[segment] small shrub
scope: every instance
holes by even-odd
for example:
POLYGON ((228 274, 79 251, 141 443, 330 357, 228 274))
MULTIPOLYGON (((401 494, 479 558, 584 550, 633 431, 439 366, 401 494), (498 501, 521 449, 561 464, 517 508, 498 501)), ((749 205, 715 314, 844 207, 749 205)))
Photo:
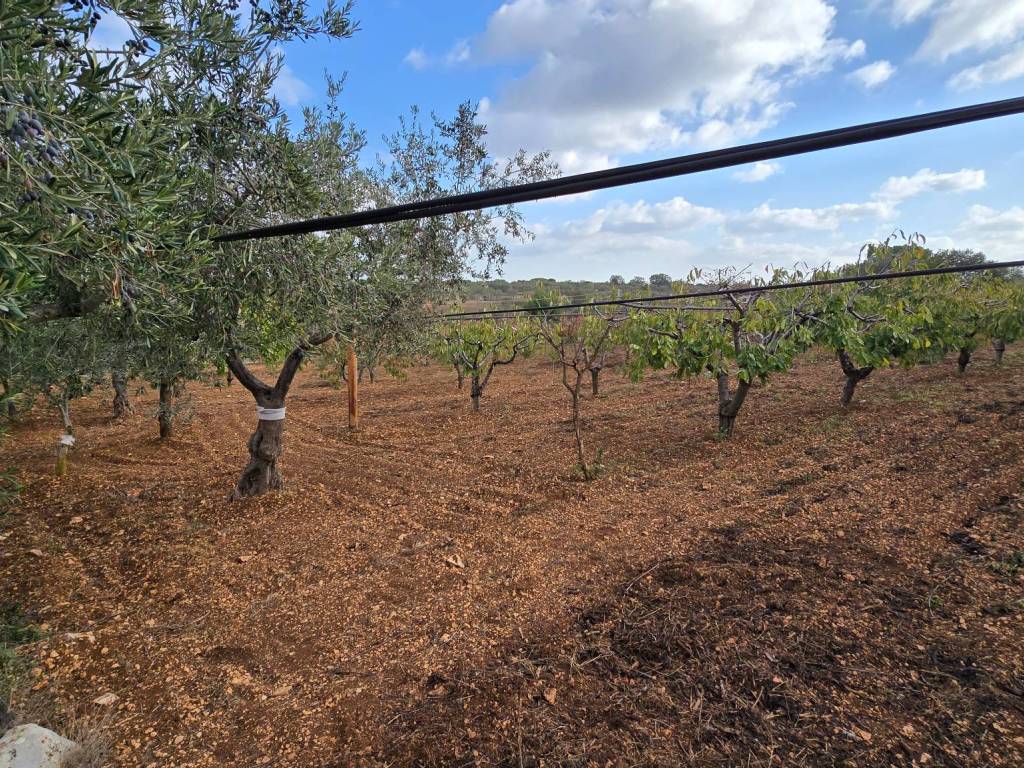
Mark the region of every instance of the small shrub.
POLYGON ((16 653, 17 646, 37 640, 41 635, 38 629, 30 625, 20 607, 14 604, 0 606, 0 718, 4 717, 9 709, 11 697, 26 667, 24 660, 16 653))
POLYGON ((991 569, 998 574, 1009 577, 1016 577, 1024 568, 1024 550, 1016 550, 991 564, 991 569))

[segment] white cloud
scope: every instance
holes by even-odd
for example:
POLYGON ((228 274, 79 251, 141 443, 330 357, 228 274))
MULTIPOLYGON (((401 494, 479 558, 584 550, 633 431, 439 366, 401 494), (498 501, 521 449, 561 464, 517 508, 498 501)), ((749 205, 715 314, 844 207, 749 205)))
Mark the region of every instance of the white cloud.
POLYGON ((999 260, 1019 259, 1024 247, 1024 207, 1016 206, 1001 211, 981 204, 969 207, 967 216, 957 229, 959 242, 965 246, 981 250, 989 257, 999 260))
POLYGON ((872 89, 879 86, 891 78, 897 69, 888 60, 879 60, 859 68, 848 75, 850 79, 867 89, 872 89))
POLYGON ((567 222, 564 226, 564 232, 569 235, 587 236, 605 232, 628 233, 656 233, 692 229, 724 221, 725 216, 716 209, 694 205, 680 196, 660 203, 649 204, 642 200, 631 204, 619 202, 598 210, 585 219, 567 222))
MULTIPOLYGON (((664 271, 677 276, 685 274, 691 266, 719 266, 752 263, 757 267, 772 263, 787 267, 799 262, 815 265, 855 261, 862 243, 887 236, 901 216, 899 203, 923 194, 980 190, 986 185, 985 172, 969 168, 941 174, 925 167, 912 175, 888 177, 868 199, 816 207, 779 207, 768 201, 749 209, 726 209, 699 205, 679 196, 660 202, 613 202, 583 217, 557 223, 531 225, 536 237, 527 247, 510 243, 519 274, 525 277, 551 273, 553 268, 568 264, 566 277, 600 276, 623 271, 623 259, 628 257, 629 271, 641 274, 664 271)), ((1008 251, 1010 242, 1024 250, 1024 207, 1001 212, 975 205, 963 227, 966 244, 991 252, 1008 251)), ((953 241, 941 231, 931 240, 936 245, 953 241)))
POLYGON ((919 52, 922 56, 941 61, 967 51, 984 52, 1015 41, 1024 33, 1024 0, 943 0, 929 3, 926 12, 930 16, 931 25, 919 52))
POLYGON ((733 177, 745 183, 754 183, 762 181, 781 172, 783 167, 778 163, 771 161, 759 161, 733 173, 733 177))
POLYGON ((894 21, 898 24, 903 24, 911 22, 922 16, 932 8, 936 4, 936 0, 892 0, 891 7, 891 13, 894 21))
POLYGON ((949 85, 958 90, 967 90, 983 86, 987 84, 1001 83, 1024 76, 1024 42, 1004 55, 975 66, 963 69, 949 80, 949 85))
POLYGON ((1024 207, 1012 207, 1004 211, 998 211, 985 205, 972 205, 963 226, 991 234, 1009 233, 1024 234, 1024 207))
POLYGON ((733 215, 729 219, 731 228, 740 233, 758 232, 763 233, 775 233, 794 230, 837 231, 844 223, 873 218, 883 220, 891 219, 897 213, 892 205, 881 201, 858 203, 846 203, 816 208, 775 208, 767 203, 762 204, 750 211, 733 215))
MULTIPOLYGON (((756 271, 772 264, 790 267, 798 263, 818 264, 854 262, 863 242, 816 232, 803 242, 799 238, 807 236, 802 232, 796 233, 797 237, 787 237, 785 231, 740 234, 723 225, 720 230, 707 233, 697 230, 653 230, 641 233, 604 230, 591 234, 570 233, 558 225, 546 231, 536 230, 537 238, 528 244, 510 243, 512 258, 508 261, 510 279, 549 276, 569 279, 607 279, 609 274, 642 275, 665 272, 679 279, 695 267, 709 268, 750 265, 756 271)), ((872 228, 865 238, 885 236, 885 227, 876 231, 872 228)))
POLYGON ((312 97, 313 93, 312 89, 301 79, 296 74, 288 65, 283 64, 271 89, 271 95, 278 99, 281 103, 287 106, 296 106, 312 97))
POLYGON ((471 49, 468 40, 463 39, 457 41, 448 52, 445 57, 445 60, 448 65, 453 65, 463 63, 469 60, 471 56, 471 49))
POLYGON ((118 50, 122 49, 126 41, 133 37, 132 29, 128 22, 118 14, 112 11, 102 12, 100 19, 90 34, 88 41, 88 47, 93 50, 118 50))
POLYGON ((408 64, 417 70, 421 70, 428 66, 430 62, 429 57, 422 48, 414 48, 409 51, 404 58, 404 62, 408 64))
POLYGON ((953 89, 965 90, 992 83, 1001 83, 1024 76, 1024 0, 876 0, 872 5, 887 5, 896 25, 922 21, 928 25, 925 37, 917 52, 919 58, 942 62, 954 57, 964 58, 970 54, 983 55, 981 60, 963 68, 947 81, 953 89))
POLYGON ((483 117, 489 126, 492 148, 499 154, 509 154, 519 147, 553 150, 556 159, 568 161, 573 170, 607 165, 623 155, 687 145, 716 146, 748 138, 775 124, 789 105, 784 95, 788 86, 830 69, 836 61, 863 55, 864 43, 844 41, 834 35, 835 9, 823 0, 745 0, 741 1, 703 0, 509 0, 492 15, 482 36, 474 44, 474 57, 525 64, 528 69, 488 102, 483 117))
POLYGON ((986 186, 986 176, 984 170, 972 169, 964 169, 955 172, 937 173, 928 168, 919 170, 912 176, 889 177, 873 196, 880 200, 894 202, 902 201, 926 192, 960 192, 981 190, 986 186))

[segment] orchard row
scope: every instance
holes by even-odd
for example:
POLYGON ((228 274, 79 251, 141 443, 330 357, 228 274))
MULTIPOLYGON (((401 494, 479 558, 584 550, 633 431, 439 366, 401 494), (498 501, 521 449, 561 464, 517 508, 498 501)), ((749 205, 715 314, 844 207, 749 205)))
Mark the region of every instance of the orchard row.
MULTIPOLYGON (((479 410, 481 398, 497 368, 538 350, 546 351, 561 367, 561 379, 570 398, 579 472, 587 479, 593 472, 584 450, 580 421, 580 400, 588 382, 593 395, 598 394, 600 373, 615 358, 635 381, 651 370, 666 370, 679 379, 707 377, 716 385, 718 434, 729 439, 752 386, 791 369, 797 356, 815 346, 833 354, 842 375, 841 406, 849 407, 858 384, 880 368, 938 362, 953 353, 963 374, 980 344, 991 344, 1000 363, 1006 346, 1024 336, 1024 279, 995 272, 977 272, 801 289, 761 291, 693 301, 684 308, 629 309, 627 313, 600 314, 597 309, 560 318, 553 309, 513 321, 482 320, 454 323, 439 329, 433 348, 436 357, 456 370, 460 389, 467 379, 473 411, 479 410)), ((896 250, 882 246, 899 268, 921 267, 927 252, 911 243, 896 250)), ((720 272, 710 284, 722 288, 739 285, 735 275, 720 272)), ((765 285, 780 285, 800 276, 779 271, 765 285)))

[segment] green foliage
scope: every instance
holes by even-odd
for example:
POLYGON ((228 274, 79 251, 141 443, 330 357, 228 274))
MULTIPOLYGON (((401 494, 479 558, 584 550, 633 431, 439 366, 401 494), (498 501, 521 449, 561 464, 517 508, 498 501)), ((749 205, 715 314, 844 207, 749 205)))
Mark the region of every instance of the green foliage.
POLYGON ((546 287, 542 282, 538 282, 528 300, 520 304, 520 308, 530 309, 529 315, 536 317, 547 317, 552 313, 545 311, 548 308, 567 303, 565 298, 555 287, 546 287))
POLYGON ((651 275, 648 281, 651 290, 654 295, 666 295, 673 292, 673 281, 670 275, 663 273, 657 273, 651 275))
POLYGON ((576 367, 582 371, 590 369, 591 365, 604 356, 614 344, 616 323, 613 319, 591 314, 547 319, 537 326, 542 338, 547 342, 547 348, 555 360, 571 367, 576 367))
POLYGON ((315 196, 305 146, 291 138, 271 88, 282 64, 275 47, 295 37, 350 35, 349 8, 329 5, 321 15, 310 16, 298 2, 251 3, 250 13, 240 14, 232 1, 197 4, 183 0, 139 0, 116 4, 29 2, 0 5, 0 28, 5 34, 0 52, 0 161, 8 176, 0 208, 0 350, 5 358, 0 378, 17 379, 29 389, 73 397, 113 367, 159 380, 188 377, 219 355, 238 316, 262 318, 256 304, 245 306, 225 284, 246 290, 253 272, 233 248, 230 256, 207 240, 212 228, 261 222, 315 196), (130 28, 130 38, 115 51, 93 52, 88 38, 102 14, 116 13, 130 28))
POLYGON ((471 377, 484 375, 496 365, 506 364, 519 355, 529 357, 536 348, 537 328, 532 322, 525 320, 510 322, 490 320, 480 320, 447 325, 439 328, 433 351, 435 356, 446 363, 460 368, 464 374, 471 377))
POLYGON ((990 567, 994 572, 1000 575, 1010 577, 1017 577, 1021 571, 1024 571, 1024 550, 1014 550, 991 564, 990 567))
POLYGON ((0 349, 0 366, 11 390, 19 393, 19 400, 29 404, 41 395, 61 417, 66 429, 70 424, 70 402, 88 394, 110 368, 110 354, 113 350, 104 343, 104 312, 98 312, 85 317, 62 318, 45 323, 32 325, 10 339, 8 345, 0 349))
MULTIPOLYGON (((670 369, 677 378, 687 378, 707 374, 716 378, 719 374, 734 375, 742 382, 765 381, 772 375, 789 369, 795 357, 809 346, 813 337, 801 312, 804 296, 788 291, 749 295, 729 307, 720 302, 708 301, 698 304, 702 309, 672 310, 661 312, 633 312, 621 331, 621 338, 629 350, 629 370, 634 380, 639 379, 645 369, 670 369)), ((790 279, 786 273, 777 273, 771 281, 777 283, 790 279)))
POLYGON ((187 251, 188 241, 161 209, 174 194, 173 147, 151 95, 141 84, 157 82, 168 57, 178 44, 178 36, 164 20, 162 2, 139 0, 123 10, 137 29, 147 30, 119 57, 97 55, 87 47, 88 37, 97 20, 93 3, 56 4, 47 0, 28 0, 0 5, 0 164, 6 179, 0 197, 0 342, 26 322, 83 313, 103 302, 131 302, 158 246, 187 251))
POLYGON ((0 715, 5 714, 10 705, 10 699, 26 668, 26 663, 17 655, 17 646, 37 641, 41 636, 39 630, 31 625, 19 606, 15 604, 2 604, 0 608, 0 715))
POLYGON ((306 110, 298 130, 290 125, 271 89, 282 68, 281 44, 298 39, 347 37, 355 31, 350 3, 330 3, 314 14, 299 0, 253 0, 242 14, 233 0, 198 3, 180 0, 53 4, 47 0, 0 4, 0 165, 8 176, 0 204, 0 378, 27 392, 64 393, 64 404, 112 371, 167 385, 201 377, 229 354, 275 362, 312 338, 355 338, 365 361, 389 366, 413 352, 426 307, 451 297, 468 271, 485 275, 506 257, 506 239, 530 237, 516 208, 506 207, 315 236, 217 245, 208 239, 214 233, 545 178, 558 172, 546 154, 519 153, 500 163, 489 156, 475 106, 463 103, 451 119, 421 120, 416 109, 387 140, 387 159, 361 169, 364 138, 339 108, 342 82, 328 78, 328 105, 306 110), (88 37, 101 15, 115 13, 128 24, 131 38, 115 51, 91 52, 88 37))
MULTIPOLYGON (((910 366, 920 362, 937 360, 952 351, 974 351, 987 339, 1009 342, 1019 339, 1024 331, 1024 285, 1016 274, 1003 270, 931 276, 861 284, 834 286, 819 293, 813 312, 815 319, 815 340, 826 347, 847 353, 856 367, 880 368, 892 365, 910 366)), ((865 258, 857 265, 840 269, 840 275, 982 264, 986 262, 984 254, 966 250, 929 251, 920 236, 899 233, 884 241, 865 248, 865 258)))
POLYGON ((648 295, 646 280, 640 278, 642 285, 627 285, 622 275, 613 275, 606 281, 572 280, 557 280, 549 278, 539 278, 509 281, 504 279, 472 280, 461 286, 460 291, 466 302, 486 302, 496 304, 503 308, 521 307, 531 300, 538 289, 549 295, 559 294, 567 303, 648 295))
POLYGON ((1024 281, 1003 279, 996 278, 980 283, 978 287, 983 293, 983 309, 979 321, 979 333, 993 340, 1000 340, 1007 344, 1021 340, 1024 336, 1024 281))

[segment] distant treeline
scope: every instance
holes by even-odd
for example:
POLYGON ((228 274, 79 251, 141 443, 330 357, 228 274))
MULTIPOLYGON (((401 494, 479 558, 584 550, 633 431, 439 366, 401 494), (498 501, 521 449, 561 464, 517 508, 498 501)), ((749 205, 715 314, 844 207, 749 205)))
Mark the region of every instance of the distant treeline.
MULTIPOLYGON (((637 276, 627 279, 620 275, 612 275, 607 281, 561 280, 540 277, 524 280, 497 279, 467 282, 464 286, 464 299, 467 307, 480 308, 487 304, 499 308, 534 305, 540 307, 559 303, 670 294, 707 286, 698 281, 687 283, 684 278, 674 279, 666 273, 658 273, 647 277, 637 276)), ((861 254, 857 262, 836 267, 834 272, 841 275, 864 274, 887 271, 900 253, 900 246, 882 250, 870 245, 861 254)), ((992 261, 982 253, 971 250, 950 249, 933 251, 919 247, 916 267, 930 267, 975 264, 992 261)), ((1020 277, 1020 270, 999 271, 1005 277, 1020 277)))
POLYGON ((524 302, 538 295, 556 295, 570 301, 578 301, 672 293, 674 280, 668 274, 655 274, 648 278, 637 276, 628 280, 618 275, 613 275, 607 281, 557 280, 550 278, 536 278, 512 281, 500 279, 467 282, 463 288, 466 302, 524 302))

